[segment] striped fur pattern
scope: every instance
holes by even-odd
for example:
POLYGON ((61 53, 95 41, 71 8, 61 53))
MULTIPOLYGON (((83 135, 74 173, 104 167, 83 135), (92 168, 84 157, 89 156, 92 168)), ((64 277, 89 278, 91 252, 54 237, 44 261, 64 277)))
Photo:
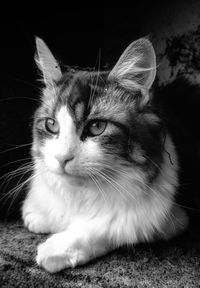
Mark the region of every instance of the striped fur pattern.
POLYGON ((68 267, 73 267, 87 262, 91 259, 100 256, 117 247, 126 244, 133 244, 143 241, 151 241, 156 237, 169 238, 185 227, 187 220, 182 210, 174 204, 174 199, 178 185, 178 162, 175 149, 169 134, 151 104, 151 96, 149 91, 155 78, 156 65, 154 49, 148 39, 140 39, 130 44, 122 55, 112 71, 96 72, 72 69, 66 73, 62 72, 56 60, 42 39, 36 38, 37 54, 36 61, 43 75, 45 86, 41 99, 41 104, 34 116, 32 153, 34 165, 34 169, 32 179, 27 196, 22 208, 23 221, 30 231, 37 233, 52 233, 53 235, 38 247, 36 262, 51 273, 56 272, 68 267))

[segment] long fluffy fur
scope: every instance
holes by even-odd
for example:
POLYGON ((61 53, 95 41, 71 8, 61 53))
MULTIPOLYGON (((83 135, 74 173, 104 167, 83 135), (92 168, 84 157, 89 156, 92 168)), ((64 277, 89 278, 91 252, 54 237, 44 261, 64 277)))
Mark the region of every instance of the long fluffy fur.
MULTIPOLYGON (((33 131, 33 142, 32 151, 34 163, 33 176, 28 194, 22 208, 22 212, 25 225, 31 231, 38 233, 50 233, 55 234, 38 247, 37 263, 50 272, 57 272, 64 268, 79 265, 105 253, 110 250, 125 244, 132 244, 144 241, 151 241, 156 237, 169 238, 185 227, 187 220, 182 210, 174 203, 178 182, 177 172, 178 164, 175 148, 169 135, 163 127, 162 122, 149 103, 149 90, 154 79, 155 55, 151 43, 145 39, 140 39, 129 46, 113 69, 110 73, 98 73, 74 71, 63 75, 58 79, 51 79, 50 83, 54 83, 53 91, 47 83, 43 95, 43 102, 36 112, 33 131), (88 125, 95 119, 103 119, 107 124, 104 132, 97 136, 91 136, 88 131, 88 125), (59 131, 56 135, 48 132, 45 126, 46 117, 55 118, 59 127, 59 131), (141 60, 135 64, 133 60, 137 58, 141 60), (123 83, 132 82, 128 87, 123 83), (139 70, 140 78, 136 77, 139 70)), ((58 67, 53 57, 53 65, 48 64, 52 57, 44 42, 40 42, 40 55, 49 54, 39 61, 45 67, 43 74, 47 73, 48 77, 58 75, 57 71, 58 67), (51 71, 55 65, 56 72, 51 71)))

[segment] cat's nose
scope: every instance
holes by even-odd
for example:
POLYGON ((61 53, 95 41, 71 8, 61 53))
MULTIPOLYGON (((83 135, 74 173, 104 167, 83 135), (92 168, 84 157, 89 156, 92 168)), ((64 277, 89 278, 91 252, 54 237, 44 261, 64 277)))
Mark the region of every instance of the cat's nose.
POLYGON ((63 168, 64 168, 66 164, 74 159, 74 156, 70 155, 65 156, 57 155, 55 156, 58 161, 63 168))

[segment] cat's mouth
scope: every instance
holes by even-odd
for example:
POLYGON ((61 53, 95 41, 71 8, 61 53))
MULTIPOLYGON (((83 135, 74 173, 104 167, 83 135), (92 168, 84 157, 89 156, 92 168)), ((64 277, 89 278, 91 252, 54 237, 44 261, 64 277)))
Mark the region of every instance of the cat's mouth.
POLYGON ((58 177, 60 177, 64 179, 77 179, 75 180, 81 179, 85 179, 85 180, 89 177, 86 173, 82 173, 76 169, 67 169, 61 166, 57 166, 55 167, 48 165, 44 160, 43 162, 43 166, 44 170, 46 170, 58 177))
POLYGON ((69 171, 65 169, 56 169, 58 170, 50 171, 57 175, 61 177, 66 179, 73 180, 73 179, 77 181, 80 180, 85 180, 89 179, 89 176, 86 174, 81 173, 77 171, 72 171, 74 170, 69 171))

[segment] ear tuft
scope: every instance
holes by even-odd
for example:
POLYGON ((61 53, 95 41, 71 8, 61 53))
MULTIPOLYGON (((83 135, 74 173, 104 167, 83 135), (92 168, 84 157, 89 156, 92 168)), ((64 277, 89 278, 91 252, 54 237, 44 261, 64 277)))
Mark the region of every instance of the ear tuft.
POLYGON ((156 75, 156 58, 153 46, 149 40, 145 38, 140 39, 135 41, 130 44, 123 53, 111 72, 110 71, 109 77, 115 78, 121 85, 130 90, 141 90, 142 93, 146 95, 145 101, 148 102, 148 91, 151 87, 156 75))
POLYGON ((54 82, 59 80, 60 79, 62 75, 61 70, 57 61, 54 57, 50 50, 43 40, 41 38, 37 37, 36 38, 36 46, 37 52, 35 56, 35 60, 38 67, 41 71, 43 75, 44 81, 46 85, 53 85, 54 82))

